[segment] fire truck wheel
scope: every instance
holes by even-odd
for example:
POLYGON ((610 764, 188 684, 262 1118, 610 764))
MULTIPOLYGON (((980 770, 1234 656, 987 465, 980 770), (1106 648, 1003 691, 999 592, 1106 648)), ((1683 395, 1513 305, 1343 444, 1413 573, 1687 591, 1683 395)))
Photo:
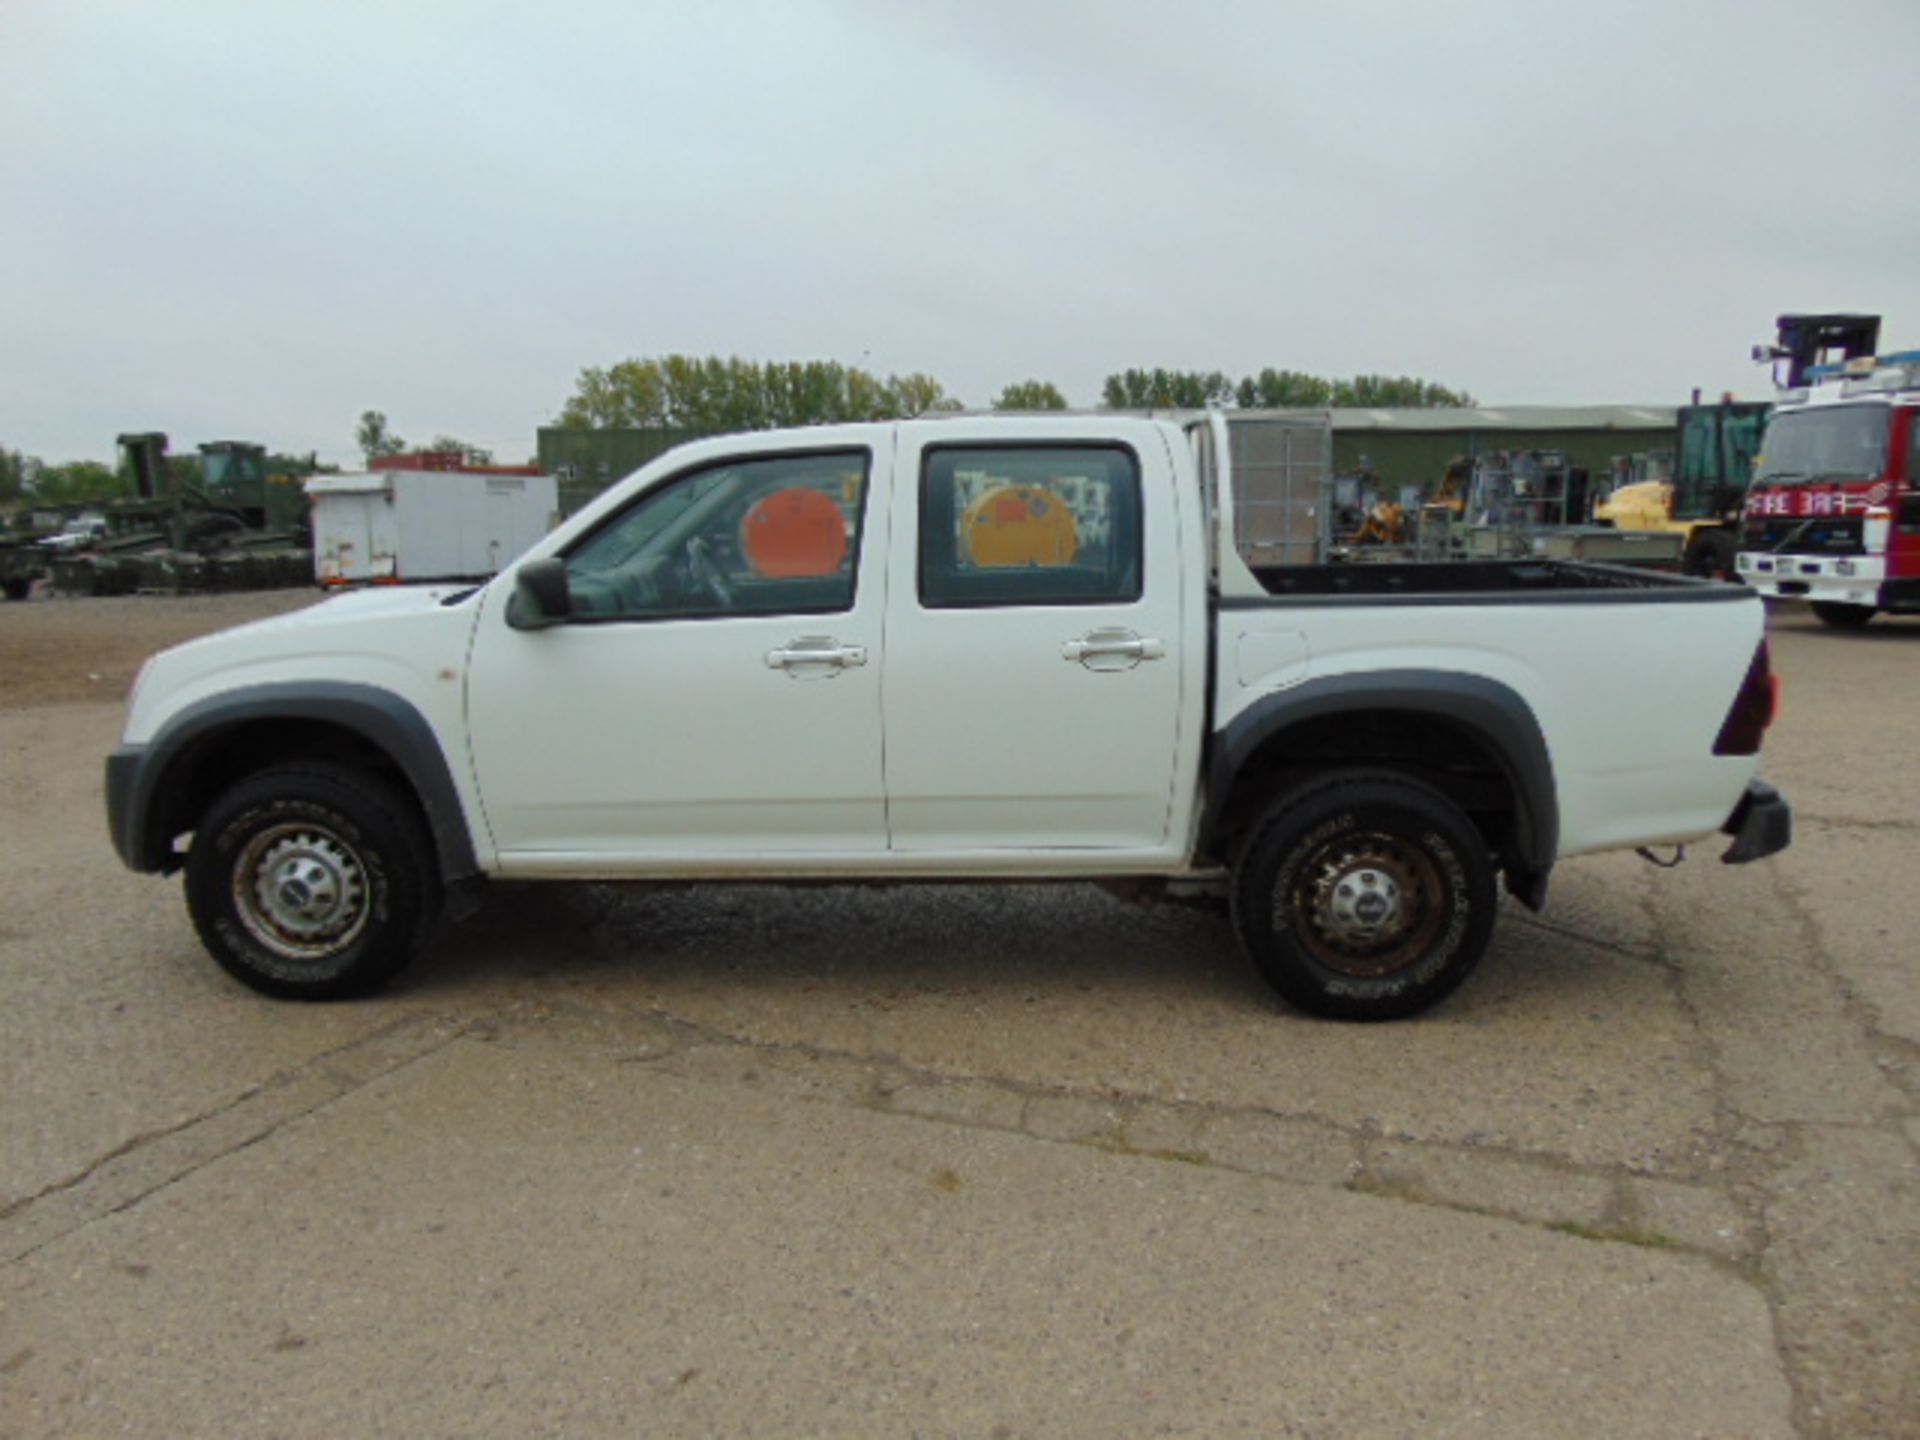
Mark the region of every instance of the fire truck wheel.
POLYGON ((1494 869, 1484 840, 1470 819, 1447 796, 1411 777, 1379 769, 1351 769, 1308 782, 1279 798, 1252 831, 1233 874, 1233 919, 1243 944, 1272 986, 1289 1002, 1314 1014, 1344 1020, 1381 1021, 1412 1015, 1448 996, 1478 964, 1490 941, 1496 904, 1494 869))
POLYGON ((1682 561, 1683 573, 1692 576, 1737 582, 1735 537, 1723 530, 1712 530, 1697 536, 1688 546, 1682 561))
POLYGON ((1877 612, 1874 607, 1840 602, 1812 601, 1811 607, 1815 617, 1827 626, 1840 629, 1857 630, 1868 624, 1877 612))

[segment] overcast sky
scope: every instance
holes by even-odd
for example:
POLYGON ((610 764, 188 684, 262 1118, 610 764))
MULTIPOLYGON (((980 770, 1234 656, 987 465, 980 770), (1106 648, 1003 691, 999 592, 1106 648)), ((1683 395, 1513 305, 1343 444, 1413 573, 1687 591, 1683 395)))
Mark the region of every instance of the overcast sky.
POLYGON ((205 439, 245 439, 349 462, 359 412, 378 407, 410 441, 448 432, 519 460, 569 396, 580 367, 674 352, 843 361, 884 373, 926 370, 975 407, 1023 377, 1054 380, 1075 404, 1096 404, 1104 375, 1127 366, 1412 373, 1503 403, 1683 403, 1691 388, 1769 394, 1747 353, 1784 309, 1862 309, 1887 315, 1882 348, 1920 345, 1920 164, 1912 141, 1920 81, 1920 2, 1696 3, 1068 3, 923 0, 463 3, 446 0, 0 0, 0 444, 53 460, 110 457, 118 431, 161 428, 180 452, 205 439))

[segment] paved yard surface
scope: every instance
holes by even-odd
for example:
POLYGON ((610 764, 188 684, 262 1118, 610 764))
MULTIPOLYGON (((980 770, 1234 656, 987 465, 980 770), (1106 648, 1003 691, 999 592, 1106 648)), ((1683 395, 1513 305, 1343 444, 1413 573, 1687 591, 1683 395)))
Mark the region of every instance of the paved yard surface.
POLYGON ((0 1436, 621 1435, 1920 1436, 1920 830, 1920 622, 1831 634, 1794 609, 1773 618, 1786 704, 1764 767, 1796 805, 1796 845, 1779 860, 1735 870, 1704 849, 1674 872, 1615 856, 1564 865, 1544 917, 1513 909, 1482 972, 1431 1017, 1372 1029, 1305 1020, 1268 997, 1221 920, 1200 911, 1131 908, 1088 887, 747 890, 501 889, 386 996, 345 1006, 275 1004, 233 985, 198 949, 174 883, 121 871, 104 837, 99 770, 138 660, 157 645, 306 602, 287 595, 8 604, 0 622, 0 1436))

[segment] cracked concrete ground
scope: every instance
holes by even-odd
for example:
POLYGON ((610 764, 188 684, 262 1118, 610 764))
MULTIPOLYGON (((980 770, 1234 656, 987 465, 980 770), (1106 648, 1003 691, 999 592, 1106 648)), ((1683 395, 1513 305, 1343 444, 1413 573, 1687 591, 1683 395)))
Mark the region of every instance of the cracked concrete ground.
MULTIPOLYGON (((1920 779, 1897 762, 1920 699, 1920 623, 1834 635, 1785 610, 1773 622, 1787 702, 1764 768, 1796 804, 1797 844, 1779 860, 1735 870, 1702 853, 1671 873, 1615 856, 1564 865, 1545 916, 1510 911, 1483 971, 1439 1012, 1411 1024, 1356 1029, 1303 1019, 1270 1000, 1220 921, 1200 911, 1131 909, 1085 887, 748 890, 502 889, 386 997, 343 1007, 277 1005, 235 987, 199 952, 173 884, 121 872, 103 839, 98 767, 120 717, 100 702, 19 706, 0 630, 0 874, 0 1435, 630 1433, 1920 1436, 1920 980, 1907 884, 1920 865, 1920 779)), ((44 601, 0 610, 0 627, 60 626, 57 663, 88 669, 87 624, 125 628, 126 609, 44 601)), ((226 596, 193 612, 208 625, 285 601, 226 596)))

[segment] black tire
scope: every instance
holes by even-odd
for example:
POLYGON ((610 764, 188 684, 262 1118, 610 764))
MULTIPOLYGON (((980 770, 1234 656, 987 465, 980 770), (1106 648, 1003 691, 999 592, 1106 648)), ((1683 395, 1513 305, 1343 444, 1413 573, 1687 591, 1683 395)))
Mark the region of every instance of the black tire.
POLYGON ((1270 984, 1291 1004, 1316 1015, 1354 1021, 1381 1021, 1413 1015, 1449 995, 1479 963, 1491 938, 1496 906, 1495 871, 1484 841, 1468 817, 1447 796, 1416 780, 1390 771, 1346 770, 1308 782, 1280 798, 1253 829, 1234 872, 1232 913, 1241 941, 1270 984))
POLYGON ((203 554, 213 554, 226 547, 228 541, 245 529, 244 522, 237 517, 223 514, 202 515, 189 523, 183 536, 184 548, 203 554))
POLYGON ((20 602, 28 599, 31 591, 32 581, 28 579, 9 579, 0 583, 7 601, 20 602))
POLYGON ((215 800, 197 828, 184 871, 188 908, 204 945, 223 968, 253 989, 275 996, 315 1000, 368 994, 386 983, 413 955, 437 919, 440 891, 429 840, 415 805, 386 785, 357 770, 315 765, 264 771, 239 783, 215 800))
POLYGON ((1733 535, 1723 530, 1711 530, 1697 535, 1688 546, 1682 561, 1682 570, 1686 575, 1740 583, 1736 565, 1736 545, 1733 535))
POLYGON ((1874 617, 1877 612, 1875 607, 1839 602, 1813 601, 1810 606, 1816 618, 1824 624, 1837 629, 1856 630, 1866 626, 1874 617))

